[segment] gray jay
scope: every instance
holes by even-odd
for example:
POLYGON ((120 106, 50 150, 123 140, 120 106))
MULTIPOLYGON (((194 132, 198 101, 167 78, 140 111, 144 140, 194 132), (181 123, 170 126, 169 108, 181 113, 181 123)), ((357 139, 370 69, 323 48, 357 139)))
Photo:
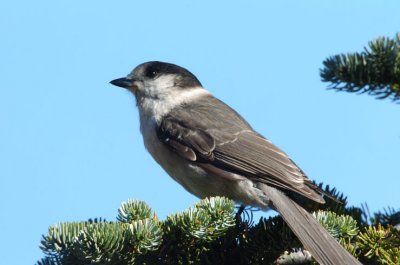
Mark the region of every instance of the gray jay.
POLYGON ((113 80, 111 84, 126 88, 135 95, 140 117, 140 129, 143 136, 145 146, 153 157, 170 176, 187 190, 201 199, 210 196, 225 196, 239 203, 264 208, 270 207, 277 210, 305 247, 320 264, 331 265, 348 264, 361 264, 338 243, 318 222, 315 218, 296 202, 290 194, 296 194, 321 204, 325 202, 321 195, 321 190, 311 182, 304 173, 285 153, 256 131, 234 110, 215 97, 201 85, 200 81, 189 71, 174 64, 154 61, 140 64, 126 77, 113 80))

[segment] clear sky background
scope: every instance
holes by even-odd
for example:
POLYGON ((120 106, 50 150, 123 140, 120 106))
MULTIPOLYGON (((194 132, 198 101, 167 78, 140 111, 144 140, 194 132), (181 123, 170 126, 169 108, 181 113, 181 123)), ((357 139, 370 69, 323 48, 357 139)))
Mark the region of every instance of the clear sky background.
POLYGON ((137 64, 151 60, 161 60, 181 65, 193 72, 212 93, 236 109, 260 132, 288 153, 311 178, 334 186, 348 196, 349 205, 359 206, 366 201, 373 212, 388 206, 400 208, 399 171, 400 132, 399 105, 388 100, 380 101, 369 96, 335 92, 326 89, 327 84, 320 81, 319 71, 325 58, 336 53, 361 51, 367 42, 379 36, 394 37, 400 28, 400 1, 161 1, 17 1, 0 2, 0 54, 0 222, 1 226, 0 251, 3 264, 32 264, 43 256, 38 247, 41 237, 51 224, 64 221, 80 221, 99 216, 114 221, 121 202, 131 198, 144 200, 163 218, 172 213, 183 210, 199 201, 169 178, 145 151, 139 131, 138 114, 133 96, 126 91, 108 84, 110 80, 126 75, 137 64))

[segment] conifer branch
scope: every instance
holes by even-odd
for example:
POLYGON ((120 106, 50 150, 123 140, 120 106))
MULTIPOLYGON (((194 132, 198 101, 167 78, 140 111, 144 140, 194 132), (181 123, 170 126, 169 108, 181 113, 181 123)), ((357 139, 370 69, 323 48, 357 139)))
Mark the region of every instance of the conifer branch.
POLYGON ((400 101, 400 33, 393 39, 382 37, 369 42, 362 52, 354 53, 341 54, 329 57, 323 62, 324 68, 319 71, 323 82, 331 82, 328 88, 340 91, 363 93, 367 93, 379 99, 390 98, 395 101, 400 101))
MULTIPOLYGON (((108 222, 102 219, 91 219, 85 222, 61 223, 50 227, 47 235, 43 236, 40 246, 46 256, 36 264, 41 265, 100 264, 114 265, 135 264, 274 264, 310 264, 311 257, 280 216, 261 219, 257 222, 253 221, 252 208, 244 208, 240 214, 236 213, 234 202, 226 198, 216 197, 204 199, 194 206, 181 213, 171 215, 165 220, 160 221, 150 207, 144 202, 132 200, 123 203, 119 209, 116 221, 108 222)), ((400 212, 393 209, 375 215, 386 222, 385 226, 379 224, 371 226, 357 220, 361 209, 355 211, 345 205, 345 197, 334 189, 325 186, 324 190, 334 198, 326 208, 331 210, 336 209, 338 213, 326 210, 315 212, 315 216, 334 237, 351 253, 362 260, 364 264, 391 264, 398 261, 400 246, 400 232, 392 226, 400 212)))

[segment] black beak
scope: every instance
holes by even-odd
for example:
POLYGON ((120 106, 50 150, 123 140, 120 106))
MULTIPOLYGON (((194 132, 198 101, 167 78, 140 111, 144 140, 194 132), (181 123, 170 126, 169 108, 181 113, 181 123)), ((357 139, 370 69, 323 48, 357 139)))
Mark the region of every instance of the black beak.
POLYGON ((121 78, 120 78, 110 81, 110 83, 116 86, 122 87, 125 88, 131 88, 135 86, 134 82, 136 81, 133 79, 121 78))

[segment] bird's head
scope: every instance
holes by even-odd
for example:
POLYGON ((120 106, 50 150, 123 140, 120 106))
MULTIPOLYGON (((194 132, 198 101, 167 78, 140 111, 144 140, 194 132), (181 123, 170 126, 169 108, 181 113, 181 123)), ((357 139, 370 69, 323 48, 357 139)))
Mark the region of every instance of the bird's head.
POLYGON ((176 106, 195 100, 199 97, 210 94, 202 86, 198 79, 190 72, 184 68, 173 64, 156 61, 151 61, 139 65, 129 74, 125 77, 113 80, 109 83, 127 89, 135 95, 139 109, 141 120, 153 117, 157 120, 176 106))
POLYGON ((201 87, 201 84, 197 78, 190 72, 184 68, 173 64, 156 61, 151 61, 139 65, 131 71, 132 72, 125 77, 112 80, 110 83, 114 85, 128 89, 135 95, 137 99, 146 98, 159 98, 166 95, 195 87, 201 87))

